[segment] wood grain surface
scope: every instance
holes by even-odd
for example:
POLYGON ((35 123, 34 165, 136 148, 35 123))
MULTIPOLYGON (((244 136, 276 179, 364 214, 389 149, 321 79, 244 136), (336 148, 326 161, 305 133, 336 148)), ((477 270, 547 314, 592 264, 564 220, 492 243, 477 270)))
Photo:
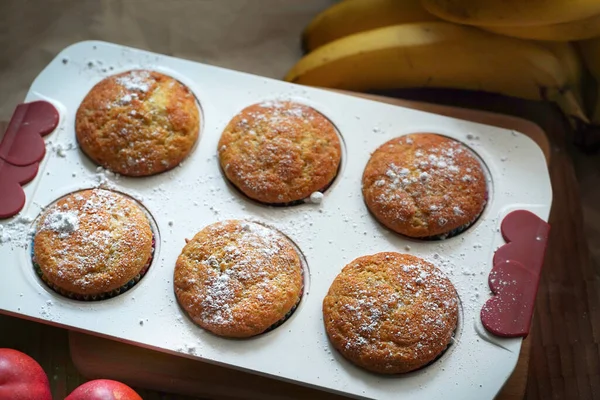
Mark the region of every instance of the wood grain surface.
MULTIPOLYGON (((526 379, 524 374, 512 378, 506 389, 516 389, 512 398, 520 398, 518 387, 526 383, 525 397, 529 399, 600 399, 600 353, 599 349, 600 323, 600 283, 597 270, 592 263, 583 231, 581 208, 577 183, 571 160, 573 149, 570 143, 569 128, 557 110, 545 104, 515 100, 498 96, 447 91, 419 91, 395 92, 390 94, 416 100, 429 101, 510 114, 532 120, 544 129, 550 140, 551 159, 550 170, 554 191, 553 207, 550 218, 552 229, 538 296, 530 347, 531 357, 526 379)), ((76 370, 69 354, 67 331, 7 316, 0 316, 0 347, 11 347, 26 352, 39 361, 49 376, 55 399, 60 399, 85 380, 76 370)), ((167 395, 139 388, 139 393, 147 400, 169 399, 186 400, 193 397, 167 395)), ((245 398, 243 393, 237 393, 232 387, 225 387, 223 396, 211 398, 245 398)), ((118 369, 120 365, 113 365, 113 369, 118 369)))

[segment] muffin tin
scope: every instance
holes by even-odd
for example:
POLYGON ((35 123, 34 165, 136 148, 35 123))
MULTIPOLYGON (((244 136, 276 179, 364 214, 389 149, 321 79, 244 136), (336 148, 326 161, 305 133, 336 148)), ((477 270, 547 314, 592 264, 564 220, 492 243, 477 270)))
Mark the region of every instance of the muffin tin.
POLYGON ((18 216, 0 221, 0 260, 5 273, 0 281, 0 312, 106 337, 178 355, 240 369, 360 398, 385 399, 450 398, 473 399, 493 398, 510 375, 518 358, 522 338, 499 338, 488 333, 482 325, 479 311, 491 295, 488 279, 495 250, 505 243, 499 229, 504 216, 515 210, 527 210, 547 221, 552 193, 544 155, 533 141, 520 133, 301 86, 101 42, 82 42, 64 49, 36 78, 25 101, 47 100, 60 111, 59 127, 45 138, 47 152, 34 179, 24 186, 27 202, 18 216), (322 321, 322 300, 334 278, 348 262, 358 257, 383 251, 405 252, 429 260, 447 274, 457 290, 462 304, 455 341, 437 361, 415 372, 397 376, 381 376, 366 372, 350 364, 329 344, 322 321), (186 240, 206 226, 227 219, 249 219, 275 227, 294 241, 308 263, 304 296, 296 311, 284 324, 269 332, 250 339, 234 340, 217 337, 196 326, 178 306, 173 289, 173 268, 186 240), (130 195, 143 205, 156 224, 157 240, 154 260, 144 279, 128 291, 114 298, 90 303, 64 298, 46 287, 32 269, 29 232, 42 209, 68 193, 98 185, 130 195), (490 198, 482 215, 474 225, 455 237, 438 241, 422 241, 405 238, 384 228, 369 214, 361 194, 361 175, 372 151, 391 138, 417 132, 434 132, 459 140, 471 148, 482 160, 489 173, 490 198), (105 76, 136 68, 156 69, 181 81, 197 96, 202 114, 200 137, 189 157, 177 168, 155 176, 140 178, 119 177, 96 166, 77 148, 74 129, 75 111, 88 91, 105 76), (343 140, 342 164, 336 179, 324 194, 322 201, 285 207, 269 207, 249 200, 227 182, 218 167, 217 144, 223 129, 234 115, 250 104, 280 99, 297 101, 313 107, 332 121, 343 140))

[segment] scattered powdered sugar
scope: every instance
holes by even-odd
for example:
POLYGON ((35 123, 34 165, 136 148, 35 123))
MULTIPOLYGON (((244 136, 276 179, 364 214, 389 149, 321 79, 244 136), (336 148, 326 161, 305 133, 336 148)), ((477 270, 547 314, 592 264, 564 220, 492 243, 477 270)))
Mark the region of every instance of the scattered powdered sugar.
POLYGON ((313 192, 310 196, 310 202, 314 204, 320 204, 322 201, 324 196, 323 193, 319 192, 313 192))
POLYGON ((186 346, 186 350, 188 354, 196 354, 196 346, 191 344, 187 344, 186 346))
MULTIPOLYGON (((240 162, 227 163, 222 167, 233 181, 242 182, 243 189, 254 193, 273 192, 280 192, 282 187, 287 187, 289 193, 300 193, 309 174, 323 181, 325 176, 314 173, 325 163, 338 163, 331 140, 335 130, 333 126, 323 128, 324 122, 316 112, 307 106, 289 101, 271 100, 255 105, 234 117, 223 134, 229 143, 226 147, 220 149, 220 158, 227 158, 228 154, 236 153, 233 157, 240 162), (316 135, 316 129, 322 131, 316 135)), ((279 194, 275 202, 286 202, 284 194, 279 194)), ((330 182, 322 182, 323 187, 330 182)))
MULTIPOLYGON (((382 179, 376 181, 375 186, 384 186, 384 192, 383 196, 389 200, 395 198, 397 190, 418 190, 412 185, 420 181, 425 184, 435 176, 452 179, 460 173, 460 169, 455 163, 456 159, 455 157, 464 151, 458 143, 452 142, 448 142, 443 144, 438 148, 429 149, 427 153, 422 149, 419 149, 414 152, 414 159, 410 169, 405 166, 401 167, 392 162, 385 173, 388 180, 382 179)), ((410 139, 413 144, 413 140, 408 136, 406 142, 410 139)))
POLYGON ((113 187, 111 180, 119 181, 120 175, 102 167, 98 166, 96 169, 95 178, 95 185, 104 187, 109 188, 113 187))
MULTIPOLYGON (((294 268, 293 263, 284 258, 284 237, 276 231, 259 224, 251 222, 240 222, 239 228, 232 234, 222 228, 234 222, 224 222, 215 224, 207 228, 209 240, 214 241, 215 253, 209 255, 200 262, 210 269, 207 279, 202 283, 201 290, 202 295, 197 298, 201 307, 201 319, 207 323, 218 325, 227 325, 232 323, 235 318, 236 310, 242 310, 246 301, 256 301, 268 303, 273 298, 269 294, 275 289, 273 280, 282 281, 281 275, 289 275, 294 268), (217 246, 221 239, 225 239, 230 243, 223 247, 217 246), (252 294, 249 299, 243 293, 252 294)), ((189 278, 187 283, 194 285, 201 283, 194 278, 189 278)))
MULTIPOLYGON (((131 102, 133 99, 138 97, 137 94, 133 93, 127 93, 120 98, 119 103, 121 105, 125 105, 131 102)), ((135 115, 135 112, 134 114, 131 115, 135 115)))
MULTIPOLYGON (((390 268, 370 271, 369 279, 352 279, 353 286, 341 285, 334 296, 344 300, 333 303, 339 317, 345 322, 339 326, 346 327, 343 335, 346 339, 345 348, 351 351, 357 351, 367 358, 372 351, 379 353, 384 345, 392 358, 395 351, 403 352, 407 349, 425 352, 433 346, 439 349, 439 342, 449 343, 449 331, 444 328, 456 318, 458 303, 454 288, 442 272, 430 264, 418 259, 403 263, 387 255, 385 262, 389 262, 390 268)), ((353 274, 359 274, 363 269, 358 264, 353 274)))
POLYGON ((34 233, 36 228, 31 225, 33 218, 24 215, 16 217, 12 222, 0 224, 0 244, 10 244, 15 247, 26 248, 30 238, 34 233))
POLYGON ((259 106, 263 108, 281 108, 285 107, 284 103, 280 101, 264 101, 260 103, 259 106))
POLYGON ((376 303, 374 298, 368 296, 366 290, 361 290, 357 302, 347 303, 342 306, 343 310, 346 311, 350 318, 356 325, 356 329, 354 337, 345 344, 345 349, 359 348, 369 344, 374 333, 381 322, 383 313, 376 303))
POLYGON ((411 156, 391 162, 374 179, 371 188, 376 191, 377 200, 386 206, 382 207, 382 212, 388 218, 398 221, 407 221, 417 216, 422 221, 431 221, 440 227, 450 224, 454 224, 464 218, 465 212, 460 208, 462 196, 468 196, 471 192, 471 182, 476 183, 479 179, 472 169, 472 165, 477 162, 473 155, 458 142, 451 140, 436 143, 436 147, 427 147, 420 144, 413 137, 405 136, 399 140, 386 144, 386 153, 395 151, 397 146, 410 146, 411 156), (445 189, 451 182, 455 182, 463 188, 457 193, 445 189))
POLYGON ((42 229, 52 230, 59 233, 59 237, 64 238, 79 228, 79 217, 77 211, 62 211, 57 207, 46 216, 42 229))
POLYGON ((53 321, 57 319, 57 317, 54 313, 53 306, 54 305, 52 301, 51 300, 47 300, 45 304, 41 306, 39 313, 44 319, 51 321, 53 321))
POLYGON ((214 324, 225 324, 233 321, 233 316, 229 304, 235 297, 234 291, 230 283, 230 274, 221 274, 215 277, 211 276, 206 283, 206 293, 202 301, 202 305, 204 309, 202 317, 204 320, 214 324))
POLYGON ((304 114, 302 108, 296 107, 297 108, 292 108, 288 110, 288 114, 299 118, 303 118, 304 116, 304 114))
POLYGON ((126 89, 135 91, 146 92, 149 90, 151 82, 150 81, 150 74, 146 71, 132 71, 117 78, 117 82, 121 85, 126 89))
POLYGON ((429 273, 425 271, 421 271, 415 281, 418 284, 423 284, 427 278, 430 274, 429 273))
POLYGON ((92 285, 95 279, 99 279, 103 276, 95 273, 101 259, 105 258, 109 250, 123 257, 129 257, 127 251, 133 247, 135 243, 141 240, 137 219, 128 218, 134 211, 135 204, 112 192, 100 189, 95 189, 85 193, 75 193, 65 198, 54 205, 45 213, 41 222, 40 233, 47 231, 55 232, 58 238, 64 239, 76 234, 75 240, 62 240, 54 246, 54 254, 56 265, 55 274, 60 277, 70 277, 74 284, 84 287, 92 285), (93 226, 97 229, 80 230, 82 226, 93 226), (115 240, 114 233, 117 229, 119 233, 119 239, 115 240))
POLYGON ((55 151, 59 157, 63 157, 63 159, 66 155, 64 151, 65 150, 61 144, 60 143, 55 146, 55 151))
MULTIPOLYGON (((298 104, 281 101, 267 101, 259 104, 260 107, 269 109, 267 113, 258 112, 250 113, 254 120, 254 125, 249 127, 251 131, 254 130, 256 123, 264 122, 267 121, 270 126, 283 131, 287 129, 291 117, 298 119, 302 119, 306 122, 313 119, 313 116, 306 116, 304 112, 304 107, 298 104)), ((243 118, 239 123, 243 126, 248 127, 249 123, 247 119, 243 118)))
POLYGON ((61 142, 57 143, 52 140, 48 140, 46 143, 46 148, 55 153, 58 157, 63 158, 67 156, 66 152, 77 149, 78 145, 74 142, 61 142))
MULTIPOLYGON (((402 168, 391 162, 388 169, 385 174, 389 179, 387 188, 387 192, 391 192, 404 187, 408 185, 417 181, 416 178, 409 178, 408 176, 410 172, 407 168, 403 167, 402 168)), ((385 186, 385 180, 384 183, 385 186)))

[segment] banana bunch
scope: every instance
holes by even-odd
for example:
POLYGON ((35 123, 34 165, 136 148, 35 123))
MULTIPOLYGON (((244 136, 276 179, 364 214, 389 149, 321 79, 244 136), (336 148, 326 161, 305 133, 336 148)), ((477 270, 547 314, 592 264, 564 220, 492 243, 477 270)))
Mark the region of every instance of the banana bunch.
POLYGON ((407 23, 436 21, 438 18, 426 11, 421 5, 419 0, 345 0, 332 6, 316 16, 306 28, 302 36, 302 45, 305 52, 310 52, 325 44, 352 34, 391 25, 407 23))
POLYGON ((422 0, 422 6, 428 11, 442 19, 456 23, 477 26, 498 33, 521 38, 556 41, 566 41, 586 39, 597 36, 600 32, 600 1, 594 0, 485 0, 422 0))
POLYGON ((600 82, 600 38, 600 18, 600 0, 551 0, 537 1, 515 0, 342 0, 317 16, 302 33, 302 43, 307 54, 289 71, 285 80, 301 84, 358 91, 427 87, 479 90, 527 99, 555 102, 573 121, 600 124, 600 95, 589 96, 590 90, 600 93, 600 86, 584 80, 591 74, 600 82), (583 101, 594 97, 592 105, 583 101), (569 42, 585 40, 575 45, 569 42))
POLYGON ((596 37, 600 36, 600 14, 591 17, 579 20, 553 24, 536 26, 487 26, 482 28, 495 33, 518 38, 560 42, 577 41, 596 37))

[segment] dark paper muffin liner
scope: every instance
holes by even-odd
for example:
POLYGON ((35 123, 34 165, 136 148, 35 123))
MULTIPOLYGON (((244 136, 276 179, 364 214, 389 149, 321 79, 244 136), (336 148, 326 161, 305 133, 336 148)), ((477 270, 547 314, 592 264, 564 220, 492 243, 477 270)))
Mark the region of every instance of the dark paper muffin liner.
POLYGON ((266 333, 271 331, 282 325, 285 321, 287 321, 295 311, 300 303, 302 296, 300 296, 294 306, 285 314, 283 318, 276 322, 268 328, 263 332, 261 333, 266 333))
POLYGON ((487 192, 485 196, 485 201, 483 206, 481 212, 477 215, 469 222, 450 231, 442 234, 427 237, 419 238, 418 239, 429 241, 444 240, 458 235, 465 231, 475 223, 480 217, 487 206, 488 196, 487 192))
POLYGON ((300 294, 297 301, 287 313, 279 320, 273 324, 264 331, 261 333, 263 334, 271 331, 282 325, 283 323, 289 319, 296 310, 300 303, 302 299, 304 290, 304 278, 305 280, 304 272, 304 268, 301 268, 302 274, 302 285, 300 290, 300 294))
POLYGON ((65 297, 76 300, 83 301, 97 301, 104 300, 115 297, 126 292, 138 283, 147 272, 153 260, 155 249, 155 236, 153 232, 152 237, 152 243, 151 254, 146 264, 135 277, 124 285, 111 291, 103 293, 91 295, 83 295, 67 291, 49 281, 44 275, 39 265, 36 261, 35 256, 33 251, 34 247, 32 242, 31 254, 32 262, 35 272, 46 285, 55 292, 65 297))
MULTIPOLYGON (((240 195, 253 202, 263 205, 273 207, 290 207, 297 206, 303 204, 310 203, 310 193, 307 197, 289 202, 277 203, 269 203, 260 201, 252 198, 248 196, 236 185, 230 180, 226 176, 223 170, 221 169, 222 174, 226 180, 240 195)), ((341 161, 339 165, 335 175, 325 186, 314 192, 320 192, 324 194, 331 188, 337 179, 339 175, 341 168, 341 161)))
POLYGON ((456 236, 465 231, 472 225, 476 222, 479 217, 479 214, 474 220, 468 223, 454 229, 448 232, 438 235, 421 238, 419 239, 432 241, 449 239, 450 238, 456 236))

